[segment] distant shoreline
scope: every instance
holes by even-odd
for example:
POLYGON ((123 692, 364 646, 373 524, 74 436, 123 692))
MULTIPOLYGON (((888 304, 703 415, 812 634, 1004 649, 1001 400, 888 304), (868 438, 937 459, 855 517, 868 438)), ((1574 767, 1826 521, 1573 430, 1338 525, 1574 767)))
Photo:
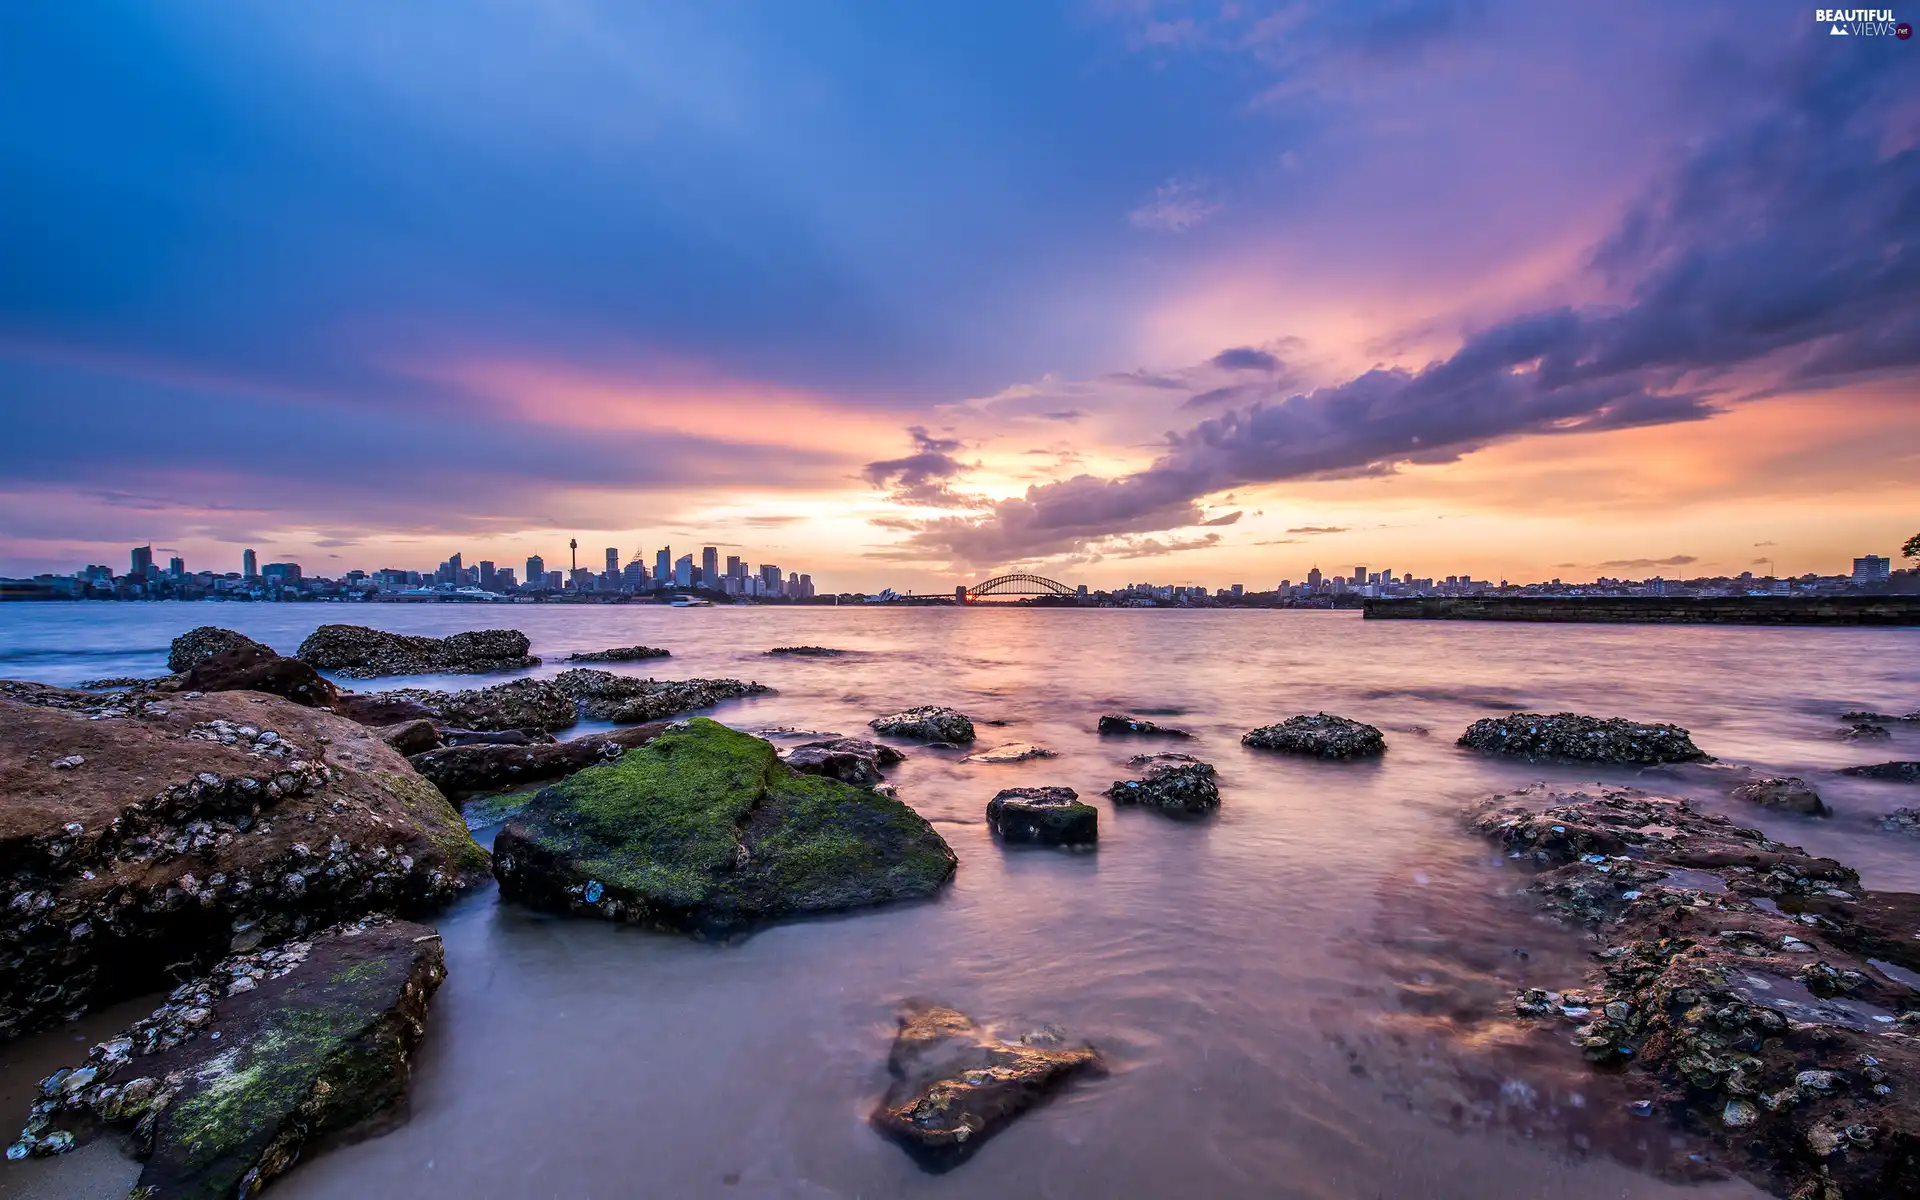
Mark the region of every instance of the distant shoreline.
POLYGON ((1862 596, 1794 597, 1778 596, 1705 598, 1673 597, 1508 597, 1368 599, 1363 609, 1365 619, 1481 621, 1552 623, 1708 624, 1824 626, 1920 626, 1920 596, 1874 595, 1862 596))

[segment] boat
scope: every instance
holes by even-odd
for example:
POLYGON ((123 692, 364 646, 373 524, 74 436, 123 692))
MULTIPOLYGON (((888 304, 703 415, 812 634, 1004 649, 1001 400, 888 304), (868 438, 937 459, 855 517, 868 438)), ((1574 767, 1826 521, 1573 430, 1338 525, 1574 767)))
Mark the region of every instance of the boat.
POLYGON ((670 598, 669 605, 676 608, 699 607, 712 607, 714 602, 704 599, 681 595, 677 595, 670 598))

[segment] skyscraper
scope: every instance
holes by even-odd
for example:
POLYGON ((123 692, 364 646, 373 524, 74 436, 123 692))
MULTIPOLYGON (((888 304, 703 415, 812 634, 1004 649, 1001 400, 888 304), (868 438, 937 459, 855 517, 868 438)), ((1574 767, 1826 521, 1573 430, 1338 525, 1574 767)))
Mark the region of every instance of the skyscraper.
POLYGON ((1316 564, 1309 572, 1307 576, 1307 584, 1310 590, 1317 592, 1320 588, 1322 580, 1322 574, 1316 564))
POLYGON ((1351 578, 1351 583, 1357 586, 1366 584, 1368 575, 1367 568, 1363 566, 1356 566, 1353 570, 1351 578))
POLYGON ((455 552, 449 556, 447 563, 454 582, 458 583, 464 569, 461 552, 455 552))
POLYGON ((685 587, 691 587, 694 581, 693 577, 694 567, 692 555, 688 554, 681 557, 673 563, 673 581, 676 586, 685 587))
POLYGON ((184 562, 183 558, 177 556, 170 558, 168 574, 173 579, 177 581, 182 579, 185 575, 184 562))
POLYGON ((255 579, 258 575, 258 566, 256 550, 248 549, 243 552, 243 579, 255 579))
POLYGON ((660 549, 657 553, 654 577, 657 582, 664 585, 670 581, 671 575, 671 549, 670 545, 660 549))
POLYGON ((153 563, 152 550, 150 545, 132 548, 130 559, 130 576, 136 580, 145 580, 153 575, 153 563))
POLYGON ((524 572, 527 585, 531 587, 539 587, 544 586, 546 579, 546 570, 543 558, 537 555, 527 557, 524 566, 524 572))
POLYGON ((1856 584, 1865 584, 1889 579, 1891 571, 1891 559, 1873 554, 1853 559, 1852 581, 1856 584))
POLYGON ((763 564, 760 571, 760 576, 763 583, 763 594, 776 596, 783 594, 781 569, 775 564, 763 564))
POLYGON ((726 577, 734 579, 744 578, 745 573, 745 566, 741 558, 736 555, 729 555, 726 560, 726 577))
POLYGON ((617 578, 620 571, 618 550, 614 547, 607 547, 605 551, 606 573, 609 577, 617 578))
POLYGON ((492 591, 496 585, 496 577, 495 564, 489 560, 483 560, 478 564, 479 570, 478 586, 483 590, 492 591))
POLYGON ((719 558, 717 548, 713 546, 707 546, 702 551, 702 575, 701 582, 708 587, 717 587, 719 575, 719 558))

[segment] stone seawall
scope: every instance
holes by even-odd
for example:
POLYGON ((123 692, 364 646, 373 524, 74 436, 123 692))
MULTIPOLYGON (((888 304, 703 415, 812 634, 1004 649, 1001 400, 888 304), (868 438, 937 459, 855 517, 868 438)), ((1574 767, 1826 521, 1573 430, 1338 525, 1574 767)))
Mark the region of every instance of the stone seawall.
POLYGON ((1592 623, 1692 623, 1766 625, 1920 626, 1920 596, 1842 596, 1814 598, 1790 597, 1737 597, 1702 599, 1678 597, 1489 597, 1369 599, 1364 604, 1365 619, 1462 620, 1592 623))

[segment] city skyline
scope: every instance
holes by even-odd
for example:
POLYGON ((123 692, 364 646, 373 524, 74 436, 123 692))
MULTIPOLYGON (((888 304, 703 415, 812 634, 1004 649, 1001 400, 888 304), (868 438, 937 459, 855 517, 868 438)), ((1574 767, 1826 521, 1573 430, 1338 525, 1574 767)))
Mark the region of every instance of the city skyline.
POLYGON ((407 8, 316 12, 232 4, 87 22, 53 5, 10 10, 0 123, 21 188, 0 227, 0 409, 15 434, 0 450, 0 577, 71 571, 151 540, 157 558, 229 563, 245 548, 325 574, 437 560, 454 544, 476 562, 561 564, 567 541, 632 553, 660 542, 807 564, 842 590, 943 590, 1013 568, 1112 586, 1134 577, 1262 582, 1373 560, 1515 580, 1626 573, 1838 573, 1856 555, 1895 555, 1920 505, 1918 235, 1899 218, 1920 177, 1903 90, 1917 48, 1892 38, 1830 38, 1799 5, 1609 6, 1574 19, 1516 1, 1326 9, 1143 2, 1042 9, 1016 4, 679 15, 635 6, 486 9, 456 24, 407 8))

